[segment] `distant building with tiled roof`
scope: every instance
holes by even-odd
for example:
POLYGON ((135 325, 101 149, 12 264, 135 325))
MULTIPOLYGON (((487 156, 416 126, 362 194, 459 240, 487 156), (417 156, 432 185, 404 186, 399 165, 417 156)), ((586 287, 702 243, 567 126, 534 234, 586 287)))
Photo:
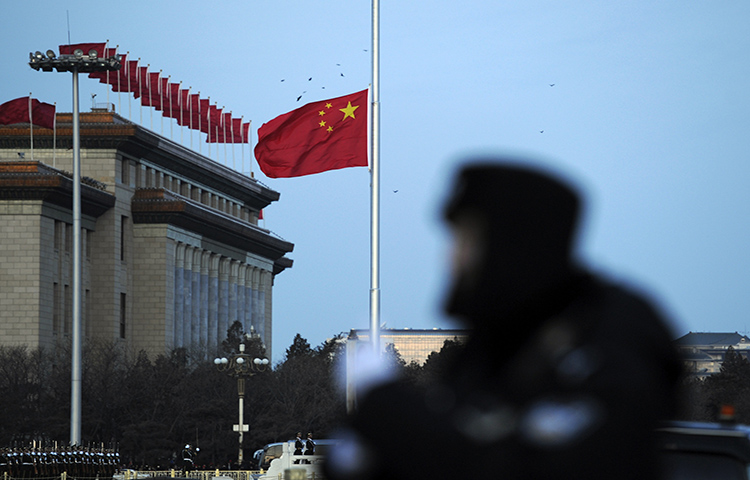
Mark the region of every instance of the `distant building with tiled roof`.
POLYGON ((687 371, 700 378, 704 378, 712 374, 719 372, 726 352, 730 346, 743 357, 748 358, 750 351, 750 337, 734 332, 690 332, 674 342, 681 355, 687 371))
MULTIPOLYGON (((456 341, 464 344, 468 338, 469 331, 460 329, 442 329, 438 328, 428 329, 391 329, 385 328, 380 331, 381 348, 385 349, 388 344, 392 344, 401 357, 407 364, 414 362, 421 365, 425 362, 431 353, 440 351, 446 340, 456 341)), ((363 329, 352 330, 356 335, 358 341, 369 342, 369 330, 363 329)))

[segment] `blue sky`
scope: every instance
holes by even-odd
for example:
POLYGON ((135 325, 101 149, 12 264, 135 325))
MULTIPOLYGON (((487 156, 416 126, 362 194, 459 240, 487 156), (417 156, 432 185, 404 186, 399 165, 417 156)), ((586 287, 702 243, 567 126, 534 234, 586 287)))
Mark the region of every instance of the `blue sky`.
MULTIPOLYGON (((747 32, 750 4, 739 1, 548 1, 506 2, 474 1, 384 2, 381 6, 381 321, 391 328, 454 327, 439 309, 446 276, 447 233, 438 215, 453 173, 466 158, 478 155, 510 155, 564 174, 580 187, 589 203, 582 233, 580 255, 594 270, 649 292, 673 320, 677 335, 693 331, 749 331, 750 219, 750 98, 747 87, 750 76, 750 36, 747 32)), ((5 4, 0 23, 0 102, 27 95, 58 105, 58 111, 72 111, 70 78, 60 74, 44 74, 27 67, 28 53, 68 43, 68 15, 71 43, 107 41, 147 65, 253 122, 252 132, 269 119, 309 102, 356 92, 371 83, 371 5, 361 0, 176 2, 34 1, 5 4)), ((295 244, 294 267, 277 277, 274 288, 274 359, 279 360, 297 332, 315 346, 336 333, 369 326, 369 173, 362 167, 291 179, 266 179, 253 163, 256 178, 281 193, 281 200, 265 211, 265 227, 295 244)), ((97 81, 81 79, 81 109, 107 99, 107 89, 97 81)), ((109 92, 109 99, 123 116, 139 121, 138 104, 109 92)), ((220 153, 216 161, 237 166, 243 153, 237 148, 234 157, 220 153)), ((245 149, 243 170, 250 171, 250 151, 245 149)), ((153 130, 161 132, 161 117, 155 112, 153 130)), ((144 126, 150 127, 148 109, 144 109, 144 126)), ((164 135, 170 136, 169 122, 164 121, 164 135)))

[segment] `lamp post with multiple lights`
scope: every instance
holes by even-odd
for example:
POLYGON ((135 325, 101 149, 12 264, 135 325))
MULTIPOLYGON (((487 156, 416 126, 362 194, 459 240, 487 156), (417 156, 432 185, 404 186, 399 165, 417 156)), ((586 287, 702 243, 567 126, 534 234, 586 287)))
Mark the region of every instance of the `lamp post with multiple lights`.
POLYGON ((73 54, 61 54, 58 58, 53 50, 47 50, 46 55, 38 51, 30 54, 29 64, 31 68, 45 72, 71 72, 73 76, 73 237, 73 257, 72 354, 71 377, 71 412, 70 445, 81 445, 81 250, 81 182, 80 159, 80 127, 78 73, 83 73, 120 70, 121 66, 119 55, 106 58, 99 57, 98 52, 93 49, 86 54, 80 49, 75 49, 73 54))
MULTIPOLYGON (((226 373, 230 376, 237 378, 237 385, 239 400, 239 423, 233 426, 233 430, 239 433, 239 443, 238 464, 243 465, 243 448, 244 432, 249 431, 249 426, 244 423, 244 408, 245 380, 259 372, 265 371, 268 367, 270 361, 266 358, 254 358, 250 355, 245 353, 245 344, 240 342, 239 349, 239 353, 234 354, 229 357, 216 358, 214 362, 220 372, 226 373)), ((250 334, 246 334, 246 337, 249 341, 253 336, 252 329, 250 334)))

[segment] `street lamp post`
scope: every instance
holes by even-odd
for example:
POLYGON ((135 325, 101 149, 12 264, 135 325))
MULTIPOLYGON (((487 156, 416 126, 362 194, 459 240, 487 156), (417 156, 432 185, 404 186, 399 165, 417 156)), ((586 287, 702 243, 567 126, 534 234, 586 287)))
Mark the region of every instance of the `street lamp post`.
MULTIPOLYGON (((243 448, 244 432, 249 431, 249 426, 244 423, 244 409, 245 379, 251 377, 259 372, 265 371, 270 361, 266 358, 254 358, 250 355, 245 353, 245 343, 239 344, 239 353, 231 355, 229 358, 224 357, 215 359, 214 362, 220 372, 224 372, 233 377, 237 377, 237 387, 239 399, 239 420, 238 424, 233 426, 233 430, 239 433, 239 441, 238 464, 243 465, 243 448)), ((250 338, 249 333, 246 337, 250 338)))
POLYGON ((46 55, 38 51, 30 54, 29 64, 32 69, 48 72, 55 70, 59 72, 72 72, 73 76, 73 244, 72 353, 71 378, 71 412, 70 445, 81 445, 81 250, 81 183, 80 160, 80 130, 78 72, 117 71, 121 66, 119 54, 105 59, 100 57, 94 48, 86 54, 80 49, 76 49, 73 54, 62 54, 58 58, 52 50, 47 50, 46 55))

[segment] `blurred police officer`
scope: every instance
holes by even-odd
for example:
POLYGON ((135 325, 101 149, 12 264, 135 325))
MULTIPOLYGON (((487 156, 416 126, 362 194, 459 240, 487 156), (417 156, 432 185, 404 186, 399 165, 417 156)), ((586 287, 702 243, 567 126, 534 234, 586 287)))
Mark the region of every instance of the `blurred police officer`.
POLYGON ((565 183, 535 169, 491 161, 472 164, 461 170, 444 214, 454 233, 452 282, 446 304, 447 312, 473 330, 463 352, 440 381, 419 390, 395 381, 371 390, 360 402, 343 447, 334 450, 327 463, 334 479, 446 479, 469 478, 536 479, 658 479, 658 465, 651 434, 659 419, 669 416, 675 408, 674 388, 680 369, 668 329, 657 310, 640 295, 592 275, 574 261, 573 248, 580 207, 579 195, 565 183))

